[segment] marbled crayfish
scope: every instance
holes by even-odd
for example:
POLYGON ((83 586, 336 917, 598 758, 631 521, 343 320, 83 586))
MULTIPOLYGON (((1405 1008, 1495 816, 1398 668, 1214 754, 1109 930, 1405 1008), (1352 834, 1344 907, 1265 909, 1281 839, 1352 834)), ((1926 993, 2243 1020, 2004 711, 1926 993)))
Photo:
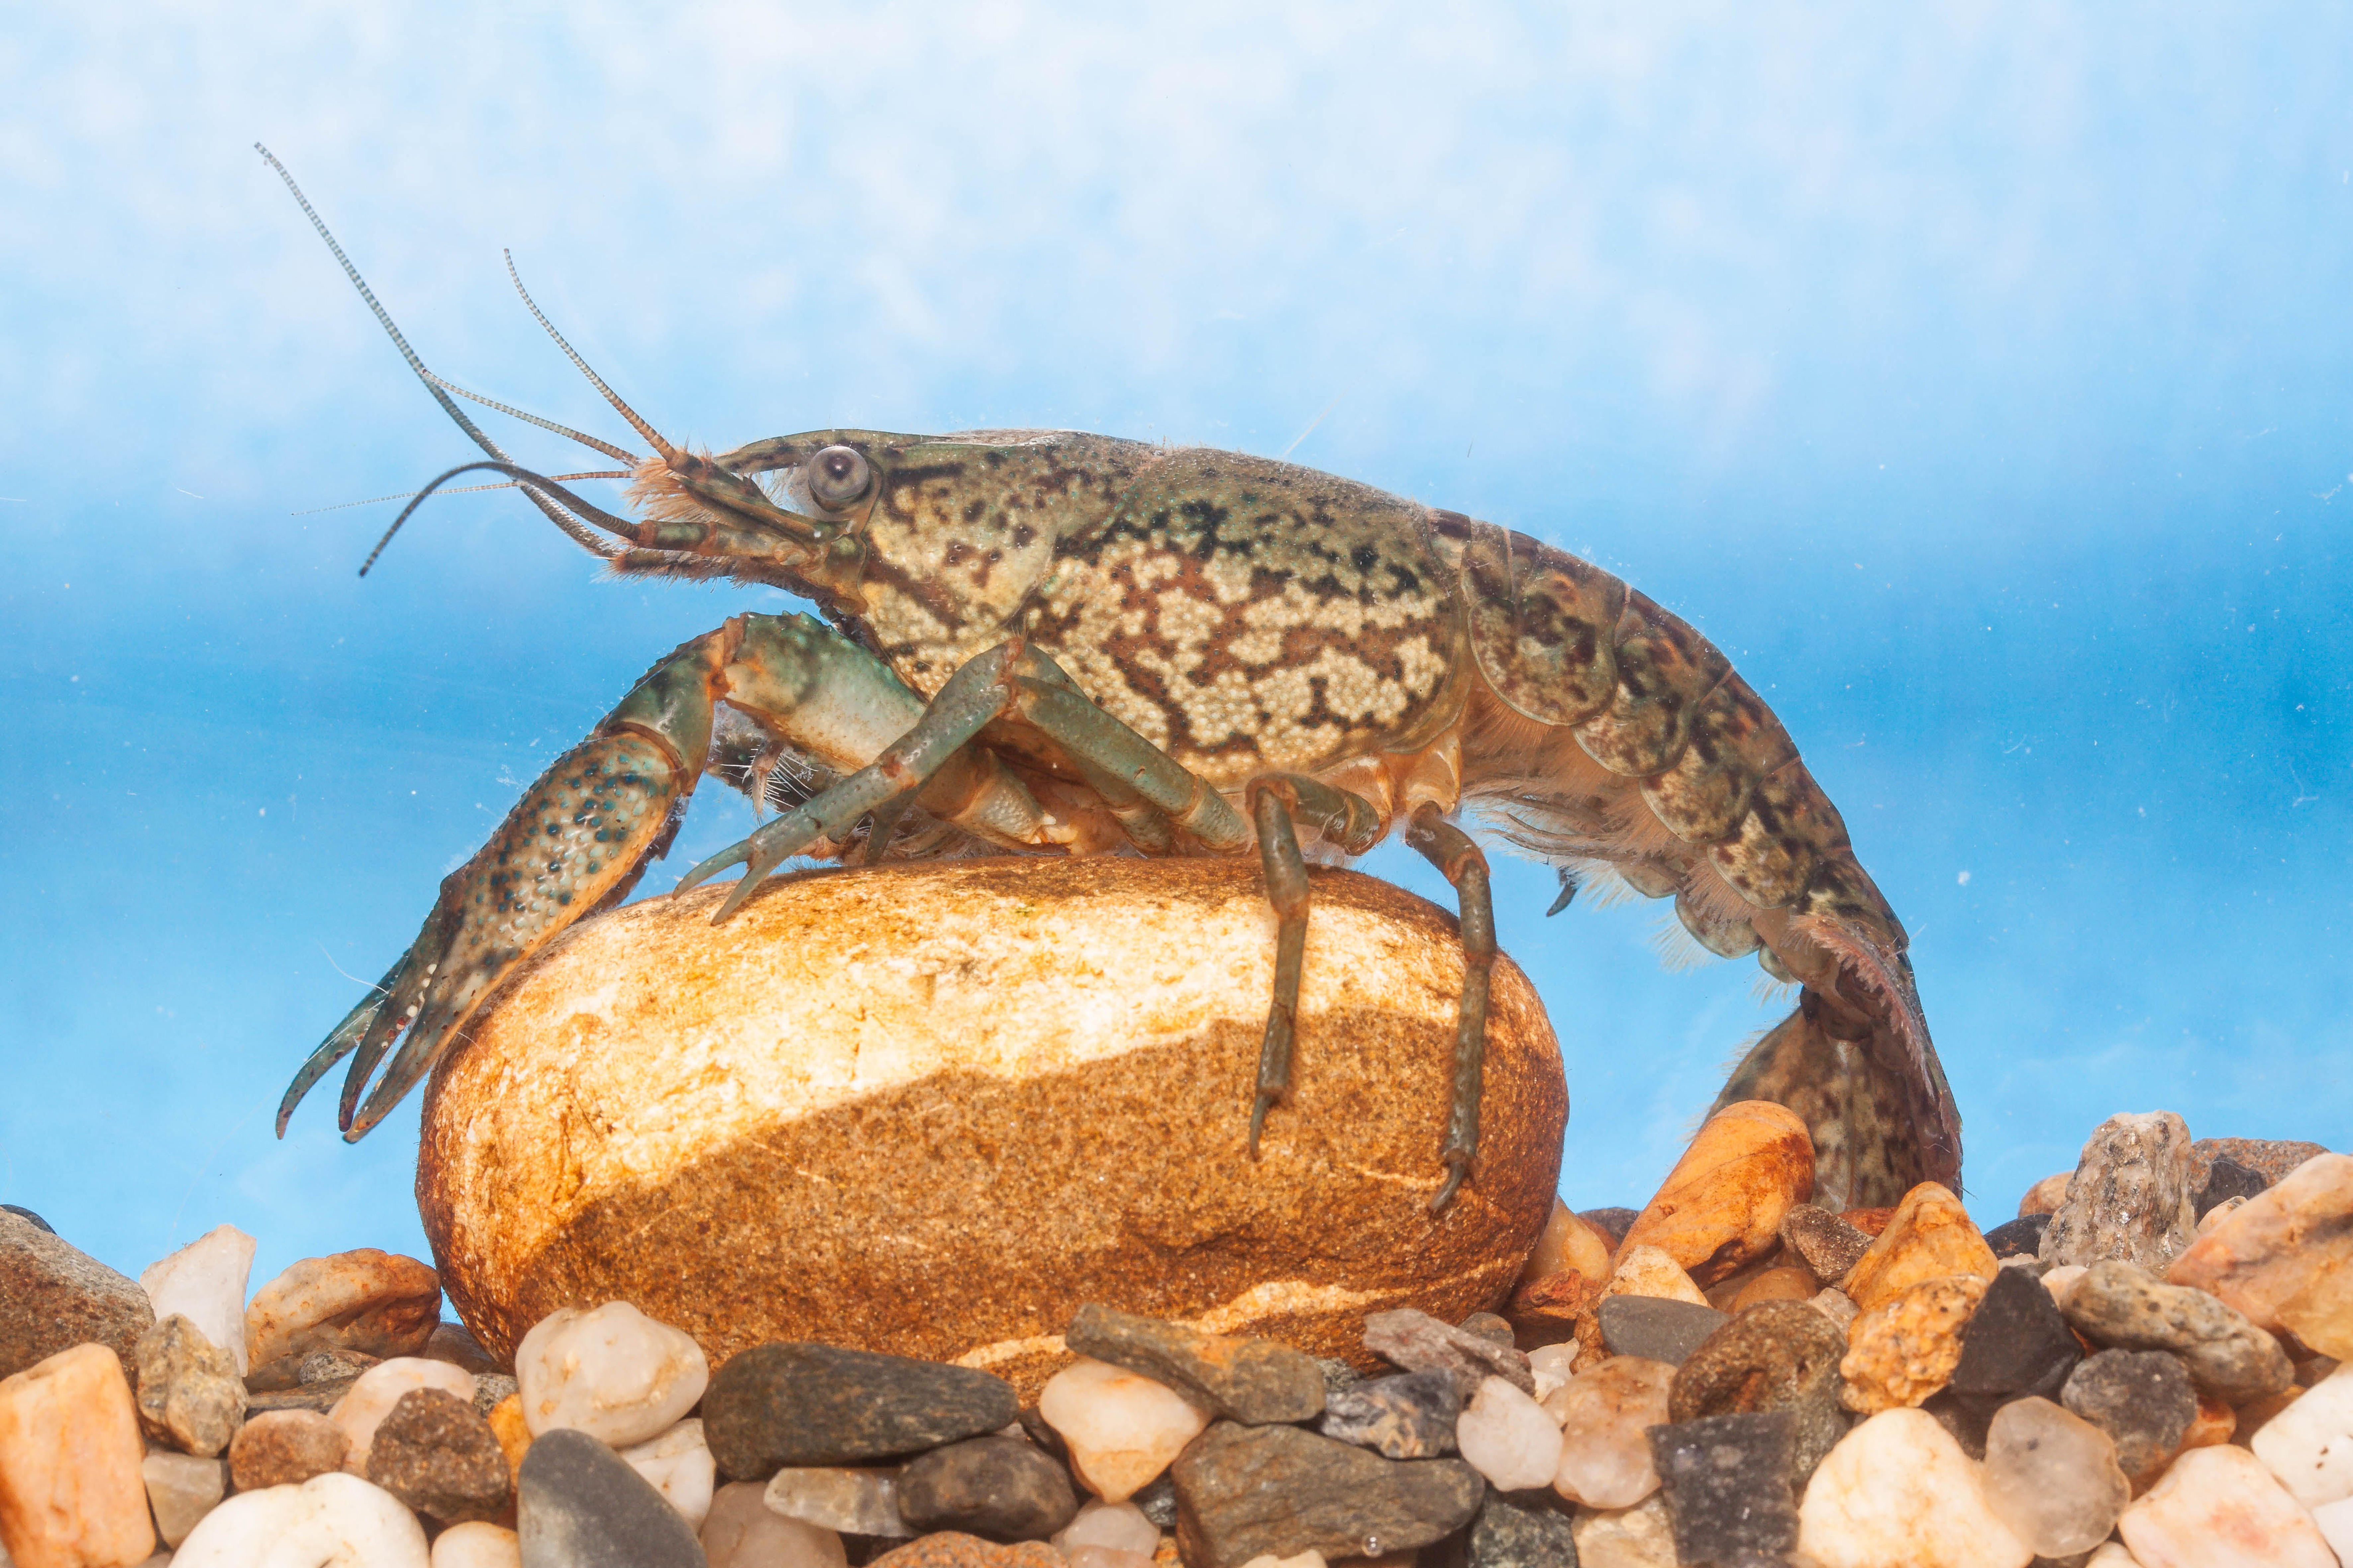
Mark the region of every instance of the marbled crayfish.
POLYGON ((977 431, 934 437, 836 429, 763 440, 715 457, 679 448, 611 393, 536 310, 531 311, 654 453, 648 458, 523 415, 625 465, 593 475, 546 476, 512 464, 415 354, 305 200, 301 205, 427 390, 488 456, 437 478, 400 518, 449 479, 480 469, 504 476, 574 540, 626 574, 770 584, 814 602, 823 616, 742 615, 669 654, 530 788, 476 856, 447 879, 417 941, 302 1066, 278 1118, 347 1054, 340 1124, 357 1140, 428 1073, 501 983, 561 931, 620 898, 669 845, 700 777, 712 773, 782 812, 691 872, 681 887, 744 865, 721 921, 787 858, 992 853, 1259 854, 1279 921, 1275 978, 1250 1115, 1250 1143, 1291 1082, 1293 1013, 1310 901, 1305 858, 1358 856, 1397 827, 1458 889, 1466 969, 1436 1209, 1454 1195, 1474 1161, 1493 922, 1486 863, 1459 816, 1559 868, 1562 909, 1585 878, 1606 873, 1673 907, 1699 943, 1803 986, 1799 1008, 1738 1066, 1720 1100, 1775 1099, 1813 1131, 1820 1202, 1884 1205, 1922 1179, 1958 1184, 1959 1120, 1919 1008, 1901 925, 1855 858, 1841 821, 1767 705, 1694 628, 1604 571, 1518 532, 1277 460, 1062 431, 977 431), (566 479, 630 479, 634 518, 593 505, 566 479))

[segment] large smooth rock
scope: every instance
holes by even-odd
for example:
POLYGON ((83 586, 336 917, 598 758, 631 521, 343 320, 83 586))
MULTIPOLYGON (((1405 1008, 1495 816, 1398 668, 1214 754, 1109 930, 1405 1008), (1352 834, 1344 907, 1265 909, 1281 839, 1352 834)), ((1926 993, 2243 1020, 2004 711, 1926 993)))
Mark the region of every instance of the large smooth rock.
POLYGON ((1232 1334, 1261 1334, 1319 1354, 1356 1356, 1366 1312, 1416 1305, 1450 1322, 1503 1300, 1551 1211, 1567 1104, 1558 1049, 1534 988, 1508 960, 1494 967, 1477 1172, 1459 1201, 1431 1215, 1463 963, 1453 921, 1434 905, 1366 876, 1316 869, 1301 995, 1294 1098, 1268 1117, 1260 1161, 1247 1156, 1247 1121, 1272 973, 1275 924, 1255 859, 990 858, 784 878, 716 930, 708 921, 725 888, 645 900, 583 923, 525 973, 436 1076, 424 1109, 417 1196, 446 1291, 489 1350, 505 1357, 535 1321, 561 1306, 619 1298, 693 1335, 714 1362, 766 1341, 813 1341, 962 1363, 1008 1375, 1029 1397, 1064 1359, 1060 1332, 1087 1300, 1232 1334))

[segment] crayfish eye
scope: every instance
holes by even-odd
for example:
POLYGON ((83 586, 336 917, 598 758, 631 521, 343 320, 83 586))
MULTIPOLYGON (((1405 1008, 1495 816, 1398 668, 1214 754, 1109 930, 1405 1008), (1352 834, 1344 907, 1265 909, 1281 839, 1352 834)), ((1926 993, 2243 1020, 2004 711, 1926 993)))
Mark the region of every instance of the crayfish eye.
POLYGON ((807 481, 812 500, 828 510, 838 510, 851 504, 867 493, 872 476, 871 466, 863 455, 846 446, 832 446, 820 450, 807 462, 807 481))

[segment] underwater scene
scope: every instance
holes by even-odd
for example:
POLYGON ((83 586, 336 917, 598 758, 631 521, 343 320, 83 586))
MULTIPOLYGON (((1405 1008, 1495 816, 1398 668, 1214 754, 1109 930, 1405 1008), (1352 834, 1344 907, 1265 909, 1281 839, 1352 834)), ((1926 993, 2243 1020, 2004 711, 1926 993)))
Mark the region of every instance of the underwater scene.
MULTIPOLYGON (((1966 1128, 1965 1201, 1989 1224, 2115 1110, 2177 1110, 2197 1134, 2338 1140, 2349 1111, 2347 860, 2353 659, 2348 532, 2353 132, 2334 102, 2348 28, 2305 8, 2130 20, 2101 7, 1952 6, 1899 19, 1851 8, 1691 6, 1582 13, 1172 10, 1118 25, 1054 7, 866 17, 686 9, 654 39, 613 21, 492 24, 448 9, 398 29, 324 6, 279 26, 124 8, 27 21, 11 73, 5 496, 9 940, 0 946, 0 1189, 128 1268, 231 1218, 289 1258, 352 1234, 415 1251, 412 1109, 349 1149, 319 1103, 271 1130, 290 1073, 413 937, 439 882, 658 658, 734 616, 811 610, 779 587, 613 577, 512 492, 439 495, 361 577, 396 500, 479 452, 403 366, 252 142, 279 153, 430 368, 470 389, 643 450, 512 292, 501 247, 558 330, 659 431, 710 450, 809 429, 1065 428, 1284 459, 1501 525, 1592 562, 1698 629, 1779 718, 1909 938, 1920 1005, 1966 1128)), ((1498 940, 1551 1012, 1571 1101, 1558 1184, 1571 1205, 1640 1205, 1739 1056, 1791 1003, 1753 959, 1715 960, 1651 899, 1582 899, 1551 920, 1555 872, 1491 840, 1498 940)), ((751 830, 748 801, 706 786, 639 898, 751 830)), ((468 404, 496 441, 543 473, 616 466, 558 437, 468 404)), ((1453 909, 1444 879, 1394 833, 1361 867, 1453 909)))

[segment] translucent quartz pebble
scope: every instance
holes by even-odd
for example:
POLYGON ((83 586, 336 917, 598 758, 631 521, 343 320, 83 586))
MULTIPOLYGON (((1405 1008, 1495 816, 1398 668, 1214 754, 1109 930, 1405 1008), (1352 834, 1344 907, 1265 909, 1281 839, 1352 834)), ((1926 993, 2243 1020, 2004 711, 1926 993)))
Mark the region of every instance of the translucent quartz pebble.
POLYGON ((1123 1501, 1162 1472, 1208 1424, 1209 1416, 1166 1385, 1126 1370, 1082 1358, 1051 1378, 1040 1392, 1039 1412, 1069 1446, 1072 1466, 1082 1483, 1106 1501, 1123 1501))
POLYGON ((1052 1537, 1052 1544, 1067 1555, 1081 1547, 1092 1546, 1137 1552, 1148 1557, 1158 1548, 1159 1531, 1138 1508, 1128 1502, 1109 1503, 1095 1500, 1083 1504, 1068 1526, 1052 1537))
POLYGON ((1577 1375, 1546 1401, 1546 1409, 1561 1426, 1561 1449, 1551 1484, 1563 1498, 1598 1509, 1620 1510, 1640 1502, 1661 1485, 1645 1430, 1667 1420, 1670 1393, 1676 1369, 1667 1363, 1630 1357, 1612 1357, 1577 1375))
POLYGON ((535 1325, 517 1347, 515 1365, 526 1423, 534 1437, 558 1428, 577 1429, 615 1447, 640 1443, 666 1430, 693 1408, 711 1381, 708 1363, 699 1345, 688 1334, 653 1320, 627 1302, 614 1301, 591 1310, 562 1308, 535 1325))
POLYGON ((1545 1486, 1553 1480, 1559 1464, 1564 1435, 1548 1413, 1528 1394, 1499 1376, 1483 1379, 1456 1424, 1456 1444, 1461 1456, 1501 1491, 1514 1491, 1545 1486))
POLYGON ((245 1326, 246 1289, 257 1245, 255 1238, 228 1225, 224 1225, 143 1269, 138 1279, 151 1300, 157 1322, 176 1313, 187 1317, 209 1343, 227 1352, 240 1376, 248 1371, 245 1326))
POLYGON ((710 1568, 847 1568, 846 1549, 836 1531, 774 1511, 763 1502, 764 1488, 758 1481, 730 1484, 717 1489, 699 1537, 710 1568))
POLYGON ((1983 1474, 1988 1503, 2017 1536, 2041 1556, 2057 1557, 2087 1551, 2107 1538, 2130 1498, 2129 1484, 2116 1461, 2114 1442, 2105 1431, 2042 1397, 2026 1397, 2001 1406, 1989 1427, 1983 1474))
POLYGON ((765 1485, 764 1505, 779 1516, 797 1521, 828 1531, 872 1537, 904 1538, 914 1533, 902 1521, 896 1503, 896 1469, 816 1467, 780 1468, 765 1485))

